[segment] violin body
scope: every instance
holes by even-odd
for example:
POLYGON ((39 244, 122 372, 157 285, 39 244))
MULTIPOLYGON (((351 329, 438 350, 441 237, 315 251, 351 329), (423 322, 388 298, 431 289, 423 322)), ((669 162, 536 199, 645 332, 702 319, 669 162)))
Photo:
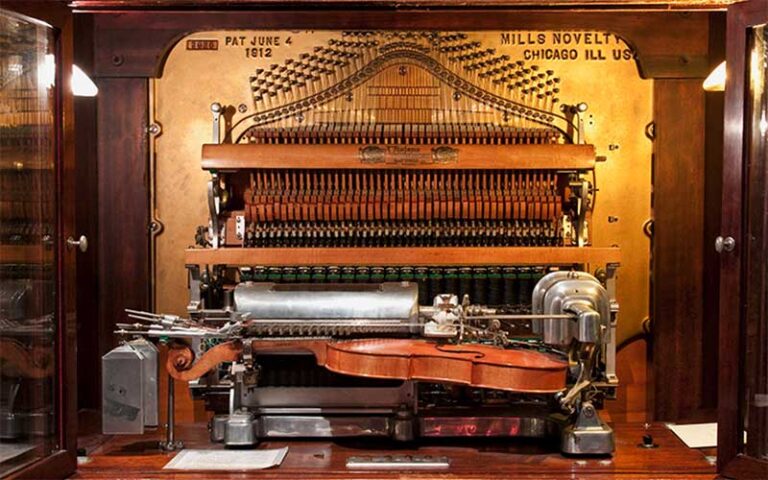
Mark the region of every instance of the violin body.
MULTIPOLYGON (((334 372, 359 377, 453 383, 476 387, 530 393, 553 393, 565 389, 567 362, 545 353, 522 349, 511 349, 479 344, 447 344, 428 340, 384 338, 337 341, 315 340, 251 340, 251 346, 253 353, 296 352, 312 352, 318 364, 334 372)), ((168 357, 168 370, 174 378, 187 381, 198 378, 222 361, 233 361, 243 350, 239 342, 227 342, 211 349, 195 362, 190 356, 191 350, 182 348, 172 349, 168 357)))
POLYGON ((363 377, 455 383, 476 387, 531 393, 554 393, 565 388, 567 363, 547 354, 530 350, 511 349, 479 344, 441 344, 430 340, 394 339, 365 339, 328 343, 325 367, 337 373, 363 377))

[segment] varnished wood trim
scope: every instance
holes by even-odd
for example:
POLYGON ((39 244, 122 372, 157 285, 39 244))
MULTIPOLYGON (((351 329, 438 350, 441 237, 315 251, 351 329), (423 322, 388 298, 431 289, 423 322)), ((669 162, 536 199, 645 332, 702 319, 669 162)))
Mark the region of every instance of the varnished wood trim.
POLYGON ((393 247, 391 248, 230 248, 210 249, 194 248, 186 250, 185 260, 187 265, 218 265, 222 264, 250 266, 295 265, 332 265, 336 266, 351 265, 385 266, 394 265, 426 266, 430 265, 457 266, 488 265, 539 265, 543 263, 554 265, 593 264, 618 264, 622 260, 619 248, 571 247, 461 247, 409 248, 393 247))
POLYGON ((122 77, 160 77, 167 57, 173 46, 187 34, 203 31, 234 29, 369 29, 373 26, 378 29, 508 30, 598 30, 613 33, 624 39, 637 53, 638 70, 643 78, 704 78, 709 72, 707 32, 708 28, 708 13, 610 11, 498 10, 437 8, 406 11, 375 9, 344 10, 323 13, 316 10, 279 10, 274 4, 271 11, 238 12, 228 11, 161 11, 149 12, 131 11, 98 13, 95 17, 95 43, 100 46, 95 53, 95 74, 99 76, 122 77))
POLYGON ((221 145, 203 145, 202 168, 209 170, 220 170, 250 168, 269 169, 288 169, 292 168, 319 169, 353 168, 358 169, 399 169, 406 168, 429 169, 546 169, 579 170, 595 168, 595 148, 591 145, 464 145, 446 146, 456 151, 455 162, 448 158, 433 158, 433 148, 444 148, 436 145, 377 145, 383 149, 392 149, 379 161, 372 161, 366 157, 363 151, 368 145, 290 145, 225 144, 221 145), (408 152, 401 151, 408 148, 408 152))

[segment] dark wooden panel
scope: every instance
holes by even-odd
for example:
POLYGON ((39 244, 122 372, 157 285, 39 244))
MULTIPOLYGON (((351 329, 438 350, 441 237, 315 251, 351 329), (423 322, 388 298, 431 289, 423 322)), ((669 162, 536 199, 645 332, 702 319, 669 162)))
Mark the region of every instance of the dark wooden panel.
MULTIPOLYGON (((98 234, 98 216, 94 208, 98 203, 98 174, 96 152, 96 107, 97 99, 92 97, 76 97, 74 105, 74 113, 77 126, 75 133, 76 171, 78 190, 76 201, 76 232, 92 240, 87 251, 78 255, 77 272, 77 310, 78 314, 77 337, 78 349, 77 354, 78 374, 79 378, 89 378, 93 373, 93 365, 100 361, 98 313, 98 302, 99 288, 97 263, 99 244, 95 240, 98 234)), ((87 73, 92 72, 92 18, 88 16, 75 16, 75 63, 87 73)), ((100 396, 99 382, 78 382, 78 408, 98 408, 100 396)))
POLYGON ((95 21, 96 73, 101 76, 127 77, 132 76, 154 77, 161 75, 164 61, 171 47, 188 33, 207 30, 240 29, 368 29, 372 28, 469 30, 560 29, 592 29, 612 32, 619 35, 636 49, 641 74, 646 77, 702 77, 708 75, 707 44, 708 14, 702 13, 646 12, 642 13, 619 12, 495 11, 473 10, 458 12, 449 10, 417 10, 408 12, 393 10, 353 10, 341 12, 293 11, 277 11, 255 13, 216 11, 142 12, 134 11, 98 14, 95 21))
POLYGON ((652 255, 653 266, 652 307, 654 411, 656 420, 678 421, 697 413, 701 405, 702 381, 700 374, 704 364, 702 344, 703 318, 703 253, 704 231, 703 213, 704 199, 704 172, 705 102, 700 80, 659 80, 654 85, 654 106, 656 129, 653 170, 654 182, 653 198, 654 232, 652 255))
POLYGON ((148 87, 146 79, 99 79, 97 148, 98 152, 98 256, 100 355, 117 343, 113 333, 115 323, 124 321, 124 308, 149 309, 149 246, 148 227, 149 215, 147 120, 148 87))
MULTIPOLYGON (((718 381, 715 371, 718 363, 719 343, 717 322, 719 299, 719 257, 714 248, 715 239, 720 233, 721 199, 722 193, 723 120, 724 96, 723 92, 705 92, 706 130, 704 204, 704 216, 703 315, 702 346, 706 362, 700 374, 703 387, 702 394, 702 407, 709 409, 717 409, 718 381)), ((710 65, 713 69, 723 61, 725 56, 725 14, 713 14, 710 23, 710 65)))

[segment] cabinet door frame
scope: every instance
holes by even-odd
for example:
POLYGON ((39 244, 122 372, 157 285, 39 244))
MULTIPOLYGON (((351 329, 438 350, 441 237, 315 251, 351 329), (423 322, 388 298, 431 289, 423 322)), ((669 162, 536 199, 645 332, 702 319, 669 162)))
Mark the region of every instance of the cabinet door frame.
POLYGON ((747 51, 747 33, 750 28, 768 23, 768 0, 751 0, 734 5, 728 7, 726 40, 727 78, 725 92, 724 145, 721 236, 735 238, 735 247, 730 251, 722 251, 720 258, 720 296, 719 329, 720 344, 718 422, 718 471, 728 478, 768 478, 768 463, 742 454, 744 423, 743 388, 747 374, 744 359, 744 342, 747 283, 746 278, 747 226, 745 216, 747 211, 746 194, 747 167, 745 156, 746 117, 748 96, 746 87, 747 51))
POLYGON ((45 23, 54 27, 56 65, 55 110, 56 204, 55 248, 56 316, 57 325, 56 346, 56 409, 57 447, 54 452, 11 474, 9 478, 16 479, 65 478, 74 473, 77 465, 77 414, 76 344, 76 249, 67 247, 66 238, 75 235, 75 205, 76 197, 74 143, 74 105, 71 90, 71 77, 73 58, 73 17, 68 7, 61 2, 52 1, 30 2, 4 1, 3 8, 45 23))

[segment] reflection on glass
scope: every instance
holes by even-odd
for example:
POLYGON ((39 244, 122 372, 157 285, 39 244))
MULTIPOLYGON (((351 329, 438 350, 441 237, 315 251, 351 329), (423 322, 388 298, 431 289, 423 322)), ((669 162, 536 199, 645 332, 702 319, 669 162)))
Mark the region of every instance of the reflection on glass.
POLYGON ((55 278, 53 240, 55 221, 55 144, 54 111, 56 69, 52 28, 0 9, 0 477, 35 459, 48 455, 56 447, 55 358, 55 278))
MULTIPOLYGON (((768 460, 768 315, 764 312, 766 298, 754 299, 763 305, 761 314, 753 317, 747 321, 745 358, 747 375, 745 392, 747 441, 745 447, 747 455, 768 460)), ((745 130, 747 163, 752 169, 759 168, 767 171, 752 172, 752 176, 768 177, 768 26, 765 25, 751 29, 747 76, 748 84, 746 131, 745 130)), ((754 205, 762 214, 755 216, 753 231, 757 228, 762 230, 768 211, 767 193, 762 191, 759 196, 761 205, 754 205)), ((768 265, 768 257, 761 267, 764 276, 768 265)))

